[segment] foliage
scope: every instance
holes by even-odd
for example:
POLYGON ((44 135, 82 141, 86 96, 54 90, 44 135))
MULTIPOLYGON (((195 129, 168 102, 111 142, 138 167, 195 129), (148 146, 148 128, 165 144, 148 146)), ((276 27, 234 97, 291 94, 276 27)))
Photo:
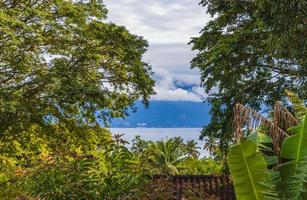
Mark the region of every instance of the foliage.
POLYGON ((220 157, 220 149, 218 143, 218 141, 212 136, 210 136, 204 139, 205 142, 204 149, 208 151, 210 155, 211 156, 218 157, 216 158, 220 157))
MULTIPOLYGON (((139 137, 134 140, 130 151, 126 146, 126 141, 121 138, 121 135, 115 135, 111 137, 110 133, 103 129, 99 129, 101 133, 98 138, 94 131, 91 135, 92 128, 88 130, 88 138, 78 141, 82 143, 77 148, 73 146, 78 138, 74 138, 75 134, 70 134, 67 130, 56 127, 61 133, 63 139, 59 146, 55 144, 61 140, 55 140, 51 137, 47 137, 43 139, 37 139, 42 130, 40 126, 33 126, 23 138, 15 138, 14 146, 3 143, 3 148, 10 152, 13 148, 16 153, 15 158, 8 152, 6 160, 2 159, 0 174, 0 184, 2 189, 0 193, 1 199, 15 199, 17 196, 21 198, 69 199, 138 199, 147 195, 151 187, 151 177, 155 174, 172 174, 174 168, 177 174, 189 174, 194 175, 217 174, 221 173, 221 164, 213 160, 205 158, 199 159, 190 154, 190 149, 186 147, 190 142, 185 143, 181 138, 171 138, 165 141, 145 141, 139 137), (159 159, 162 155, 169 155, 169 160, 179 162, 172 162, 173 167, 168 168, 167 164, 168 160, 159 159), (15 161, 19 158, 20 162, 15 161)), ((164 191, 166 196, 169 191, 165 185, 161 185, 161 191, 156 190, 156 194, 164 191)), ((12 136, 8 135, 8 141, 12 136)), ((197 145, 193 151, 197 151, 197 145)))
MULTIPOLYGON (((114 199, 131 198, 135 196, 135 190, 146 182, 151 174, 147 170, 142 168, 141 164, 136 156, 129 151, 126 147, 113 141, 109 141, 106 145, 104 149, 94 151, 90 154, 85 154, 76 152, 72 154, 64 154, 64 153, 53 155, 49 154, 44 155, 40 155, 40 159, 36 161, 31 168, 17 170, 8 178, 15 183, 5 188, 12 188, 12 186, 19 188, 8 199, 12 199, 17 196, 26 198, 63 199, 114 199)), ((4 197, 8 191, 1 191, 4 197)))
POLYGON ((177 168, 178 168, 179 174, 186 175, 211 175, 216 174, 214 175, 221 174, 222 174, 223 170, 223 163, 209 158, 196 159, 191 157, 184 160, 179 164, 177 168))
MULTIPOLYGON (((7 196, 10 195, 18 195, 20 191, 24 191, 24 189, 19 187, 20 179, 21 176, 15 176, 25 172, 27 183, 39 183, 39 178, 43 184, 31 187, 34 188, 40 188, 42 192, 47 190, 49 182, 51 185, 53 179, 62 178, 58 181, 67 181, 67 187, 70 187, 69 179, 66 176, 68 171, 77 176, 79 173, 78 168, 73 168, 80 164, 80 158, 78 155, 86 156, 91 158, 100 153, 97 149, 105 149, 108 142, 112 140, 110 133, 107 131, 98 127, 84 127, 83 130, 87 133, 80 131, 72 133, 68 130, 62 127, 54 125, 53 127, 58 136, 45 134, 45 131, 42 127, 33 125, 29 130, 22 132, 18 135, 4 134, 0 141, 1 147, 1 156, 4 158, 1 165, 0 174, 4 175, 5 179, 0 179, 0 184, 3 188, 0 192, 0 196, 2 195, 8 199, 14 199, 7 196), (60 176, 55 176, 58 174, 64 174, 60 176), (50 175, 49 180, 48 178, 46 174, 50 175), (51 176, 52 174, 56 177, 51 176)), ((64 189, 66 186, 59 186, 64 189)))
POLYGON ((259 110, 264 107, 272 107, 277 100, 285 100, 284 89, 290 89, 306 101, 307 95, 307 85, 306 78, 307 74, 306 45, 306 15, 307 5, 305 0, 284 1, 270 0, 244 1, 228 1, 202 0, 200 4, 206 8, 208 13, 215 17, 203 28, 200 36, 192 39, 193 49, 198 51, 197 55, 192 61, 192 66, 200 69, 204 88, 209 95, 208 101, 211 105, 211 122, 202 130, 202 136, 220 140, 221 151, 226 152, 228 144, 232 138, 232 109, 237 102, 246 105, 255 110, 259 110))
POLYGON ((104 196, 102 189, 106 186, 104 181, 106 168, 103 164, 103 162, 99 162, 93 158, 80 157, 78 158, 66 158, 66 159, 47 157, 44 161, 35 168, 25 174, 24 180, 19 180, 22 182, 23 196, 35 198, 55 200, 56 199, 98 199, 104 196))
POLYGON ((241 141, 240 143, 236 144, 230 148, 230 151, 228 155, 228 165, 233 178, 237 199, 241 200, 245 199, 260 200, 264 199, 264 193, 268 188, 263 183, 270 175, 266 172, 267 166, 266 162, 261 152, 257 151, 257 147, 256 143, 249 141, 241 141))
POLYGON ((74 1, 59 0, 55 1, 0 1, 0 8, 0 160, 0 199, 28 198, 32 196, 50 199, 93 199, 104 196, 112 199, 131 189, 138 180, 137 169, 131 170, 135 165, 130 164, 139 160, 129 150, 124 148, 122 144, 117 144, 108 131, 100 126, 103 122, 107 125, 110 118, 117 116, 125 116, 127 107, 133 107, 134 102, 141 98, 146 106, 150 95, 154 93, 153 88, 154 82, 151 77, 152 72, 150 66, 142 61, 142 56, 146 51, 148 44, 143 38, 132 34, 124 27, 106 21, 107 10, 101 0, 82 1, 78 0, 74 1), (116 194, 111 193, 106 184, 109 181, 119 186, 116 194), (130 174, 129 179, 123 179, 126 171, 120 171, 120 167, 126 167, 130 174), (110 155, 117 158, 112 161, 110 155), (130 183, 118 182, 124 180, 130 183))
POLYGON ((300 119, 305 115, 307 114, 307 108, 303 100, 302 100, 293 92, 289 90, 286 90, 286 93, 292 104, 292 106, 296 115, 296 118, 300 119))
POLYGON ((177 137, 173 138, 166 141, 158 141, 155 143, 151 143, 149 146, 150 157, 149 158, 149 163, 155 171, 154 173, 159 174, 164 174, 175 175, 179 174, 179 172, 176 166, 186 158, 183 141, 181 138, 177 137))
POLYGON ((150 171, 144 164, 137 155, 133 154, 128 148, 123 145, 123 143, 116 143, 115 141, 107 151, 105 155, 105 159, 107 164, 107 171, 105 181, 105 186, 103 191, 105 199, 111 199, 109 200, 118 199, 132 199, 137 197, 136 190, 146 184, 149 179, 151 174, 150 171))
POLYGON ((212 160, 199 160, 198 148, 195 141, 184 143, 181 138, 173 138, 166 141, 146 142, 139 138, 134 141, 131 150, 126 147, 127 141, 123 140, 121 135, 112 136, 108 130, 100 126, 103 122, 106 127, 111 118, 125 116, 128 108, 133 107, 135 100, 142 99, 147 106, 150 95, 154 94, 153 88, 154 83, 150 66, 142 61, 142 57, 149 45, 143 38, 132 34, 124 27, 106 22, 107 10, 101 0, 82 1, 84 0, 22 1, 0 1, 0 153, 0 199, 104 199, 108 200, 121 199, 137 199, 139 189, 146 185, 152 174, 169 174, 190 173, 199 174, 212 172, 219 169, 212 160), (200 167, 206 162, 210 163, 210 167, 204 168, 200 167))
POLYGON ((220 174, 222 171, 223 163, 214 160, 209 158, 199 158, 200 153, 199 152, 200 147, 197 145, 196 141, 192 140, 184 142, 180 137, 171 138, 165 141, 163 140, 155 142, 151 141, 146 141, 139 137, 141 136, 136 136, 132 143, 131 151, 138 157, 142 163, 143 169, 148 169, 153 174, 164 175, 199 175, 220 174))
POLYGON ((282 181, 281 187, 282 195, 287 199, 291 199, 295 200, 301 198, 302 192, 306 192, 306 188, 304 184, 307 179, 307 116, 304 116, 301 123, 297 126, 290 129, 289 131, 294 133, 294 135, 287 137, 284 141, 282 145, 281 152, 281 159, 287 160, 279 168, 280 173, 282 181))
POLYGON ((146 154, 146 152, 145 152, 148 147, 150 143, 150 142, 144 140, 138 135, 132 140, 132 144, 131 151, 135 154, 139 155, 144 154, 146 154))
MULTIPOLYGON (((242 139, 239 143, 232 146, 228 158, 230 171, 234 179, 236 194, 238 199, 289 199, 293 200, 304 199, 306 194, 307 164, 307 145, 306 141, 307 127, 307 116, 304 116, 299 125, 290 129, 295 134, 288 137, 283 141, 279 161, 271 162, 273 159, 267 159, 266 155, 267 151, 265 147, 263 150, 260 140, 264 139, 263 138, 260 133, 260 139, 255 140, 254 136, 249 137, 249 141, 242 139), (269 173, 268 166, 273 164, 276 165, 270 173, 269 173), (249 166, 246 171, 240 170, 245 166, 249 166), (244 154, 249 155, 247 158, 242 160, 244 154), (239 146, 241 147, 241 151, 237 151, 239 146), (248 189, 248 183, 252 183, 248 189), (261 165, 257 167, 258 164, 261 165)), ((265 139, 263 140, 269 143, 269 140, 265 139)))
POLYGON ((153 86, 154 82, 151 78, 151 68, 141 60, 142 56, 148 45, 146 41, 140 37, 132 34, 123 27, 110 23, 105 22, 107 11, 101 0, 85 1, 73 1, 59 0, 57 1, 1 1, 0 6, 0 47, 1 51, 0 58, 0 136, 5 130, 10 130, 16 134, 21 130, 26 129, 34 123, 41 125, 48 123, 59 123, 72 126, 74 121, 75 127, 85 124, 97 124, 97 120, 106 121, 112 116, 125 116, 125 109, 141 97, 147 105, 149 96, 153 93, 153 86))
POLYGON ((198 149, 201 149, 199 148, 201 147, 197 146, 197 142, 194 140, 188 140, 185 145, 185 151, 187 152, 188 156, 188 157, 192 157, 196 159, 199 157, 200 153, 199 154, 198 149))

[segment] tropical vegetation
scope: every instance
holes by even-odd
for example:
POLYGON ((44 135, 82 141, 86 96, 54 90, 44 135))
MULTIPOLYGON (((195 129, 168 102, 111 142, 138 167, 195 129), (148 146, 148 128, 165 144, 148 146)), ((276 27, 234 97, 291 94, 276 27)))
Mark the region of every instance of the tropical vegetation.
POLYGON ((193 175, 217 174, 222 173, 222 164, 209 158, 198 158, 190 154, 191 150, 195 153, 199 154, 197 145, 192 149, 190 144, 195 142, 187 141, 186 143, 180 138, 172 138, 168 140, 155 142, 142 140, 138 135, 133 141, 130 149, 125 145, 126 141, 121 138, 120 135, 114 135, 113 138, 105 137, 103 143, 103 149, 98 149, 88 154, 84 154, 80 151, 76 151, 69 154, 62 152, 45 152, 36 157, 31 157, 33 160, 33 166, 23 167, 11 166, 9 161, 3 160, 1 164, 0 179, 1 190, 0 195, 1 199, 12 199, 16 198, 33 199, 37 198, 46 199, 137 199, 142 197, 142 195, 147 195, 143 190, 145 186, 151 183, 151 179, 153 175, 193 175))
POLYGON ((134 109, 135 100, 142 100, 147 107, 150 95, 154 94, 151 66, 141 60, 148 47, 147 40, 131 33, 124 27, 106 21, 107 10, 101 0, 82 1, 69 1, 65 0, 49 1, 0 1, 0 154, 0 199, 131 199, 142 193, 137 191, 155 174, 173 175, 178 174, 199 174, 220 173, 220 163, 210 159, 199 159, 198 148, 195 141, 184 142, 181 138, 174 138, 164 141, 145 141, 138 137, 133 140, 131 150, 127 146, 127 142, 122 139, 122 135, 112 135, 107 128, 111 118, 127 116, 127 109, 134 109), (209 163, 208 167, 202 163, 209 163))
MULTIPOLYGON (((139 100, 147 107, 151 95, 155 94, 152 68, 142 58, 148 47, 148 42, 142 37, 129 32, 126 28, 107 21, 107 10, 102 0, 0 0, 0 199, 7 200, 17 199, 21 200, 98 199, 112 200, 137 199, 165 199, 169 197, 170 180, 152 183, 154 175, 166 176, 220 174, 229 170, 232 176, 237 198, 241 200, 283 199, 292 200, 307 199, 307 116, 306 15, 307 5, 305 0, 264 0, 250 1, 232 0, 228 1, 204 0, 200 2, 214 18, 203 28, 200 36, 192 39, 191 43, 198 52, 191 64, 200 69, 201 77, 211 108, 211 122, 202 130, 202 137, 206 142, 205 148, 210 154, 209 158, 203 157, 195 140, 185 141, 179 137, 158 141, 147 141, 138 136, 130 143, 119 134, 112 134, 108 128, 113 117, 127 117, 129 109, 135 110, 135 102, 139 100), (272 109, 266 118, 255 111, 272 109)), ((188 190, 186 194, 189 199, 210 198, 207 194, 196 194, 188 190)))
POLYGON ((215 141, 219 141, 220 148, 225 155, 232 140, 232 134, 234 130, 232 124, 233 108, 237 102, 259 111, 265 107, 269 109, 273 107, 276 101, 282 101, 286 104, 285 88, 297 93, 302 99, 307 100, 307 66, 306 13, 307 7, 306 0, 257 0, 253 1, 237 0, 201 0, 200 3, 213 18, 201 29, 201 35, 192 39, 191 43, 197 54, 192 61, 192 67, 200 69, 202 84, 209 96, 208 101, 211 106, 211 122, 201 131, 204 139, 208 137, 215 141))
POLYGON ((280 151, 274 151, 274 144, 275 136, 273 139, 269 136, 267 134, 264 127, 258 129, 253 133, 248 134, 242 138, 235 144, 231 146, 228 156, 228 163, 231 174, 233 178, 236 194, 238 200, 253 199, 285 199, 293 200, 306 199, 307 161, 307 123, 306 108, 303 102, 292 96, 295 101, 293 103, 295 108, 300 110, 297 116, 300 123, 296 126, 288 129, 287 132, 289 133, 280 146, 280 151))

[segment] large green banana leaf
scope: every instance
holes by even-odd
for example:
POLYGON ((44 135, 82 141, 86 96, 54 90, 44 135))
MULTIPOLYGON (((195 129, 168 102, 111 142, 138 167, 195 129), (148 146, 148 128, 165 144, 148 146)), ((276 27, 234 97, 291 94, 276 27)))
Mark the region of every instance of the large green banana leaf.
POLYGON ((287 161, 279 167, 280 174, 282 179, 282 183, 280 186, 280 190, 284 199, 291 200, 306 199, 306 194, 302 194, 306 192, 305 187, 307 176, 307 116, 304 116, 301 123, 297 126, 288 130, 296 134, 285 139, 282 145, 281 152, 281 158, 287 161))
POLYGON ((236 195, 238 200, 257 200, 272 199, 276 199, 277 194, 271 193, 273 186, 264 183, 270 183, 266 180, 270 179, 270 176, 267 170, 267 165, 264 157, 262 153, 257 149, 257 145, 255 142, 242 140, 241 142, 232 146, 229 153, 227 157, 228 161, 229 168, 233 179, 236 195), (267 197, 270 196, 270 198, 267 197))
POLYGON ((266 152, 266 154, 263 154, 266 162, 269 167, 272 168, 272 166, 278 164, 278 159, 276 155, 272 156, 273 151, 272 147, 269 146, 272 145, 272 138, 266 134, 265 134, 264 130, 260 129, 257 130, 251 134, 248 135, 246 139, 247 140, 256 143, 257 147, 257 151, 266 152))

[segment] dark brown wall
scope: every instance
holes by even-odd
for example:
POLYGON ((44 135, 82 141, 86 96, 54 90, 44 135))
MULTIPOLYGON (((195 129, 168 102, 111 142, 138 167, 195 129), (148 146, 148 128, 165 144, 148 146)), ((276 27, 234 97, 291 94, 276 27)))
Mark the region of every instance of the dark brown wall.
POLYGON ((173 190, 169 193, 174 195, 169 199, 180 200, 185 198, 189 199, 187 196, 192 193, 193 199, 197 199, 228 200, 236 200, 235 195, 233 187, 232 182, 228 175, 212 176, 204 176, 182 175, 177 176, 154 176, 153 181, 157 183, 158 181, 161 186, 161 181, 168 181, 169 185, 167 190, 173 190))

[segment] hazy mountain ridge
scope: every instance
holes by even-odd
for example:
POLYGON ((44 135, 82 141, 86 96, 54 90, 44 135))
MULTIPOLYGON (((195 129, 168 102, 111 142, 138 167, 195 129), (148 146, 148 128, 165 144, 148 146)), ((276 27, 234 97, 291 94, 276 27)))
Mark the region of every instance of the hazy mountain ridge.
POLYGON ((199 128, 208 123, 210 119, 209 112, 210 108, 208 104, 200 102, 180 101, 152 101, 147 109, 143 106, 141 102, 136 102, 137 112, 133 113, 131 112, 129 116, 125 119, 120 118, 114 119, 111 124, 111 128, 129 128, 144 127, 153 128, 151 127, 160 128, 199 128))

